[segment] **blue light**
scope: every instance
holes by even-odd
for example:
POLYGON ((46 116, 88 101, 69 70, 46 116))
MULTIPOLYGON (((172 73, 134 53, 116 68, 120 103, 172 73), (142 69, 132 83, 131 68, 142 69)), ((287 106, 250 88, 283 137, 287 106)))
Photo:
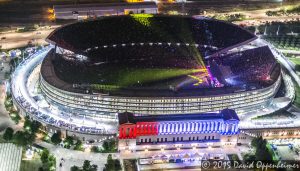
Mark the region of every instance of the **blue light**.
MULTIPOLYGON (((228 121, 229 122, 223 121, 225 122, 219 121, 215 121, 211 120, 213 121, 205 121, 185 122, 184 121, 180 122, 160 123, 158 127, 158 130, 159 134, 182 134, 211 133, 218 133, 224 135, 230 135, 237 134, 239 131, 238 126, 238 122, 234 122, 228 121)), ((144 125, 145 129, 147 129, 149 125, 144 125)))

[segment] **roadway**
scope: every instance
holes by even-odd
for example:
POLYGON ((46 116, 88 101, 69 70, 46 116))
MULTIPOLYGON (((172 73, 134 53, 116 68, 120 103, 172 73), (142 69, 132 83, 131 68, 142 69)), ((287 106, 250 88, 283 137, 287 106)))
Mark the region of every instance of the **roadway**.
MULTIPOLYGON (((53 5, 57 5, 72 4, 75 2, 79 4, 88 3, 99 3, 100 0, 82 0, 78 1, 70 0, 38 0, 24 0, 20 1, 14 0, 0 0, 0 25, 7 26, 13 25, 36 24, 44 24, 51 25, 56 24, 48 20, 49 13, 48 15, 47 9, 53 7, 53 5)), ((286 4, 286 2, 281 3, 275 2, 244 0, 200 0, 191 2, 185 4, 186 11, 195 10, 209 10, 213 9, 215 10, 230 11, 234 8, 244 9, 255 8, 259 7, 260 8, 264 7, 277 6, 282 6, 282 4, 286 4)), ((182 7, 181 3, 158 3, 159 10, 166 14, 170 10, 176 10, 180 11, 182 7)), ((111 0, 101 0, 100 2, 111 2, 111 0)), ((115 2, 118 0, 114 0, 115 2)))
MULTIPOLYGON (((2 45, 2 49, 10 49, 23 47, 28 45, 29 42, 33 42, 31 43, 37 45, 46 45, 47 43, 45 39, 54 29, 60 26, 60 23, 53 23, 52 22, 51 27, 42 27, 35 31, 23 32, 25 33, 10 32, 0 33, 0 48, 2 45), (6 37, 3 40, 2 37, 6 37)), ((286 21, 295 20, 300 18, 300 15, 284 16, 267 16, 265 13, 266 11, 271 10, 280 9, 278 8, 267 8, 269 9, 254 10, 234 12, 222 13, 216 13, 206 14, 207 16, 211 16, 217 14, 233 14, 240 13, 249 16, 249 20, 235 22, 235 24, 257 25, 266 23, 267 21, 271 22, 272 21, 286 21)), ((190 2, 192 3, 188 3, 188 5, 194 6, 200 2, 190 2)), ((174 5, 170 4, 166 4, 162 5, 167 7, 166 8, 172 7, 174 5)), ((220 3, 224 5, 224 1, 220 3)), ((209 3, 207 2, 202 2, 205 3, 209 3)), ((1 17, 1 12, 0 15, 1 17)), ((73 21, 68 21, 71 22, 73 21)))
POLYGON ((297 21, 300 17, 300 15, 295 15, 297 14, 286 16, 267 16, 266 13, 267 11, 271 11, 280 10, 283 7, 278 8, 269 8, 256 10, 242 11, 233 12, 223 13, 218 13, 220 14, 227 15, 238 14, 242 14, 249 18, 243 21, 239 21, 233 22, 236 24, 257 25, 265 24, 267 22, 274 22, 274 21, 278 22, 297 21))
POLYGON ((58 27, 59 26, 54 26, 50 27, 37 29, 36 31, 21 32, 23 33, 13 32, 8 32, 0 33, 0 45, 1 49, 10 49, 23 47, 27 46, 31 41, 31 44, 36 45, 44 45, 48 44, 45 40, 45 39, 54 29, 58 27))

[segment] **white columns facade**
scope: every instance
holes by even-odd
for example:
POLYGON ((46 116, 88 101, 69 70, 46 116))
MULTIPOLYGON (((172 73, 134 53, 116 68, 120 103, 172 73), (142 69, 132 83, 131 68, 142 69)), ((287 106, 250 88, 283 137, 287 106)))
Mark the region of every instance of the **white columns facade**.
POLYGON ((238 122, 231 122, 213 121, 198 121, 194 122, 179 122, 163 123, 159 123, 158 125, 158 129, 160 134, 172 134, 191 133, 195 133, 212 132, 216 132, 225 133, 223 132, 230 133, 234 133, 238 132, 238 122))

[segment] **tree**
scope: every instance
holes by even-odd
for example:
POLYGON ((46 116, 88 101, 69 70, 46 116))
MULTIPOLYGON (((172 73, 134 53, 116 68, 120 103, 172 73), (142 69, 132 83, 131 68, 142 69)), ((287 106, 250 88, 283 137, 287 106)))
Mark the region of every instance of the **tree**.
POLYGON ((36 121, 31 121, 29 117, 27 117, 29 116, 25 117, 25 120, 23 128, 27 131, 31 133, 32 134, 33 134, 37 133, 40 127, 42 126, 40 122, 36 121))
POLYGON ((107 160, 107 164, 105 164, 105 171, 115 171, 116 169, 115 170, 115 165, 114 160, 107 160))
POLYGON ((42 161, 42 165, 41 169, 45 171, 53 171, 55 170, 56 160, 56 159, 53 154, 52 156, 49 151, 47 149, 43 149, 43 150, 40 155, 40 160, 42 161))
POLYGON ((10 113, 9 114, 12 120, 17 124, 18 124, 21 119, 20 114, 19 116, 18 112, 12 110, 8 112, 10 113))
POLYGON ((42 152, 41 156, 41 160, 43 164, 47 163, 48 161, 49 155, 49 151, 46 149, 45 148, 42 152))
POLYGON ((102 145, 102 147, 105 152, 108 151, 109 151, 110 147, 110 145, 109 141, 104 141, 102 145))
POLYGON ((56 161, 56 157, 55 159, 54 155, 49 155, 48 160, 48 164, 47 162, 48 169, 49 167, 51 171, 54 167, 55 169, 56 161))
POLYGON ((14 119, 15 123, 18 124, 21 119, 20 115, 17 113, 16 114, 16 115, 14 119))
POLYGON ((255 154, 256 160, 261 161, 272 162, 272 156, 270 152, 267 147, 267 141, 265 140, 261 140, 263 141, 259 141, 259 144, 258 142, 255 154))
POLYGON ((28 132, 18 131, 17 131, 13 137, 14 142, 16 145, 23 146, 29 145, 33 144, 33 143, 35 139, 35 135, 29 134, 28 132))
MULTIPOLYGON (((272 155, 267 147, 267 141, 260 136, 260 137, 255 138, 251 141, 251 145, 256 148, 255 153, 255 160, 257 161, 261 161, 269 163, 271 163, 273 162, 272 155)), ((253 159, 253 157, 250 158, 253 159)))
POLYGON ((92 146, 91 149, 92 152, 96 152, 96 153, 101 151, 99 150, 98 146, 92 146))
POLYGON ((62 132, 58 131, 57 132, 53 134, 51 138, 51 142, 55 144, 56 145, 60 143, 62 141, 61 137, 61 133, 62 132))
POLYGON ((246 164, 249 163, 247 164, 251 163, 256 160, 256 159, 255 155, 251 154, 248 154, 248 153, 243 156, 245 157, 243 157, 246 164))
POLYGON ((108 161, 114 160, 112 158, 112 155, 110 153, 107 158, 107 162, 108 161))
POLYGON ((31 127, 30 125, 31 131, 31 132, 35 134, 35 132, 36 134, 42 125, 41 124, 41 123, 35 120, 31 122, 31 127))
POLYGON ((74 165, 74 166, 71 167, 71 171, 80 171, 79 167, 78 167, 74 165))
POLYGON ((70 148, 73 144, 74 146, 74 141, 73 137, 69 136, 68 135, 64 141, 65 146, 66 148, 70 148))
POLYGON ((258 145, 258 144, 262 142, 263 140, 261 136, 259 137, 253 138, 251 142, 251 146, 255 147, 256 149, 258 145))
POLYGON ((81 170, 78 166, 75 166, 75 165, 71 167, 71 171, 97 171, 98 167, 99 166, 92 164, 94 165, 89 164, 92 163, 88 160, 85 160, 83 165, 81 170))
POLYGON ((26 145, 32 145, 34 143, 36 136, 35 134, 31 134, 27 132, 24 132, 24 136, 26 141, 26 145))
POLYGON ((115 169, 118 170, 122 170, 121 164, 119 159, 116 159, 115 162, 115 169))
POLYGON ((117 159, 113 160, 115 159, 112 159, 112 155, 110 153, 107 158, 107 164, 105 164, 105 166, 104 170, 107 171, 117 171, 121 170, 121 165, 119 160, 117 159))
POLYGON ((112 140, 107 140, 103 142, 102 146, 103 150, 103 152, 115 152, 117 150, 116 145, 116 140, 114 139, 110 139, 112 140))
POLYGON ((85 160, 83 166, 83 171, 90 171, 91 169, 91 165, 89 160, 85 160))
POLYGON ((8 127, 8 129, 7 127, 3 136, 4 140, 8 141, 12 140, 14 131, 12 128, 8 127))
POLYGON ((31 122, 28 116, 26 116, 25 119, 23 127, 25 130, 29 130, 30 132, 31 122))
POLYGON ((97 171, 98 167, 97 165, 93 164, 91 167, 91 171, 97 171))
POLYGON ((83 146, 82 141, 78 140, 77 141, 75 145, 74 150, 83 150, 83 146))

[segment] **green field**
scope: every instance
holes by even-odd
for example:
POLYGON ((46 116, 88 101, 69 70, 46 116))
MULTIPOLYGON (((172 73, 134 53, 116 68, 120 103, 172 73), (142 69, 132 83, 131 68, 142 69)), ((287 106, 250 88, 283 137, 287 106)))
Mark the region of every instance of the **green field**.
POLYGON ((42 165, 41 161, 39 160, 22 160, 21 163, 20 171, 38 171, 38 170, 42 165))
POLYGON ((38 154, 35 153, 35 154, 32 160, 22 160, 21 162, 20 171, 38 171, 39 168, 42 167, 42 163, 38 154))
MULTIPOLYGON (((295 99, 293 103, 298 107, 300 107, 300 87, 295 83, 294 82, 295 88, 295 99)), ((296 65, 295 69, 300 72, 300 58, 290 58, 288 59, 296 65)))
POLYGON ((105 79, 110 81, 110 83, 106 84, 93 84, 92 87, 96 89, 110 90, 125 87, 131 86, 131 85, 147 83, 174 78, 181 76, 192 74, 196 73, 201 72, 201 69, 152 69, 144 68, 146 69, 139 68, 137 69, 120 69, 114 72, 103 74, 105 77, 105 79))
POLYGON ((294 83, 295 87, 295 91, 296 95, 295 93, 295 99, 293 103, 298 107, 300 107, 300 87, 296 85, 298 84, 294 83))
POLYGON ((149 82, 162 80, 166 79, 180 76, 185 75, 192 74, 200 71, 196 69, 136 69, 132 70, 122 71, 121 78, 117 80, 119 80, 119 81, 118 85, 122 86, 126 86, 137 83, 145 83, 149 82))

